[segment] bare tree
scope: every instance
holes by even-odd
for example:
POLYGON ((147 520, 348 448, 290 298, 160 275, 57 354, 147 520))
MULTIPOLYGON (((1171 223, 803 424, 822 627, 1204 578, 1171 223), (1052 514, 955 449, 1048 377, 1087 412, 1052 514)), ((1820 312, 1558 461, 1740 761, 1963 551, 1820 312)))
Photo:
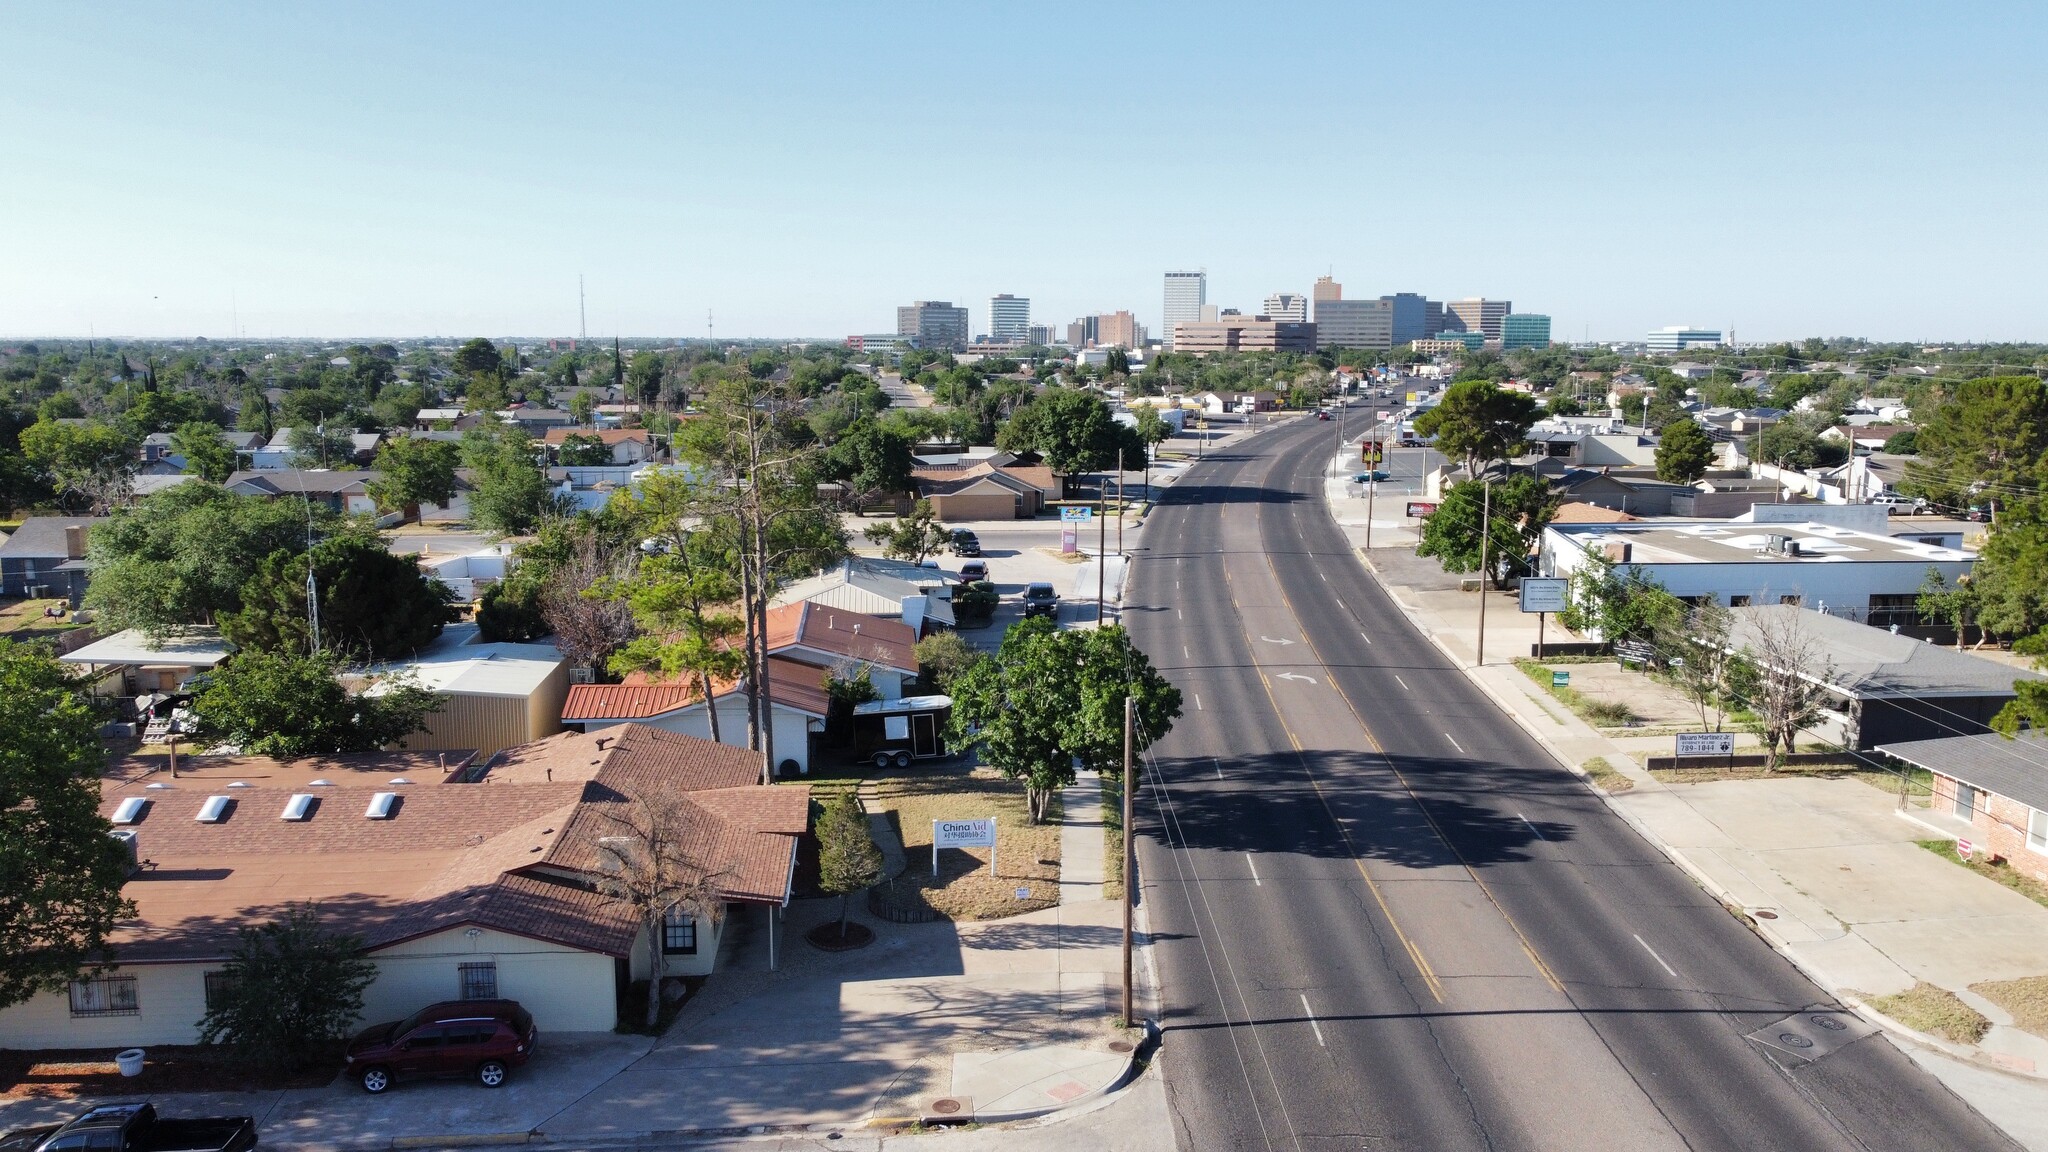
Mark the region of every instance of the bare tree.
POLYGON ((1654 625, 1654 641, 1659 659, 1672 683, 1690 700, 1700 716, 1702 729, 1720 733, 1726 721, 1726 703, 1732 694, 1730 677, 1737 655, 1730 641, 1733 618, 1730 610, 1710 598, 1689 609, 1682 619, 1659 618, 1654 625))
POLYGON ((631 549, 608 548, 590 531, 578 538, 568 559, 555 569, 541 599, 540 612, 562 654, 573 665, 597 669, 603 667, 607 659, 636 636, 631 604, 598 594, 599 590, 619 584, 632 576, 636 555, 631 549))
POLYGON ((1743 655, 1754 670, 1749 700, 1758 717, 1755 726, 1766 743, 1769 770, 1776 770, 1783 754, 1794 752, 1797 732, 1817 722, 1835 669, 1817 637, 1806 627, 1804 610, 1790 605, 1764 608, 1747 614, 1743 655))
POLYGON ((628 906, 639 921, 649 952, 649 983, 644 1024, 650 1029, 658 1023, 665 963, 665 928, 671 914, 689 915, 700 926, 714 925, 722 911, 721 886, 728 873, 695 856, 692 847, 712 840, 712 821, 678 789, 664 783, 637 794, 603 813, 612 830, 597 843, 602 875, 597 888, 605 897, 628 906))

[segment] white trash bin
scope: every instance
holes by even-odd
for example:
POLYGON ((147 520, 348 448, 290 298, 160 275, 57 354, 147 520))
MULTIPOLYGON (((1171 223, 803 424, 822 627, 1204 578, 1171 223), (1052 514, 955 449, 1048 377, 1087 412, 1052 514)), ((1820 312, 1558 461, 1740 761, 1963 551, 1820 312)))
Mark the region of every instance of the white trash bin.
POLYGON ((122 1077, 137 1077, 143 1072, 145 1061, 145 1050, 138 1048, 132 1048, 116 1054, 115 1061, 122 1077))

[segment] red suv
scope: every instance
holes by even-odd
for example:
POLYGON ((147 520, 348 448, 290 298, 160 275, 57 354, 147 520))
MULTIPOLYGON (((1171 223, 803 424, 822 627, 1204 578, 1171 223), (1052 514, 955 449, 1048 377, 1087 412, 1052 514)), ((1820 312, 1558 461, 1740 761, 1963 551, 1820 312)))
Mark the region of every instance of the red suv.
POLYGON ((487 1088, 502 1085, 510 1068, 522 1065, 531 1057, 538 1036, 532 1015, 512 1000, 473 1000, 436 1003, 399 1022, 373 1025, 352 1038, 347 1049, 347 1075, 372 1094, 384 1092, 397 1080, 474 1077, 487 1088))

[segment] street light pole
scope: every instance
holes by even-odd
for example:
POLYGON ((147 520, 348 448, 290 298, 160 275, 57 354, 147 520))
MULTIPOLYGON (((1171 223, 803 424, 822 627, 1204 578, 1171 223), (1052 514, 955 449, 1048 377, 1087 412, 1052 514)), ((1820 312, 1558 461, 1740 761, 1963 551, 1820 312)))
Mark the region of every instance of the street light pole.
POLYGON ((1132 828, 1134 781, 1134 697, 1127 694, 1125 702, 1122 807, 1122 935, 1123 1023, 1126 1028, 1133 1027, 1133 912, 1135 900, 1134 872, 1135 856, 1132 828))
POLYGON ((1125 481, 1123 451, 1119 448, 1118 457, 1117 494, 1118 528, 1118 552, 1120 559, 1123 555, 1123 539, 1126 501, 1125 500, 1125 481))

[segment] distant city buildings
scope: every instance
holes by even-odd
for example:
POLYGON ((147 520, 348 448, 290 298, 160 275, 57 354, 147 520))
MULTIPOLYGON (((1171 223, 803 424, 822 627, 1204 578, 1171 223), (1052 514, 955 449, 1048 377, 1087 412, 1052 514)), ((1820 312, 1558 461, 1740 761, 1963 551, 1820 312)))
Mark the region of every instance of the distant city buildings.
POLYGON ((1099 317, 1091 315, 1078 318, 1066 326, 1066 342, 1069 347, 1077 349, 1089 347, 1095 344, 1099 330, 1099 317))
POLYGON ((1203 306, 1206 302, 1206 273, 1202 271, 1169 271, 1164 274, 1164 291, 1162 319, 1163 330, 1170 340, 1177 340, 1177 327, 1184 323, 1200 323, 1203 319, 1203 306))
POLYGON ((1500 347, 1504 352, 1520 348, 1535 348, 1548 347, 1551 340, 1551 321, 1548 315, 1522 313, 1510 313, 1502 319, 1500 347))
POLYGON ((917 348, 929 350, 961 350, 969 343, 970 323, 968 309, 956 307, 948 301, 916 301, 912 305, 899 307, 897 311, 897 336, 914 341, 917 348))
POLYGON ((1428 355, 1445 355, 1463 351, 1477 351, 1484 347, 1485 339, 1483 332, 1445 331, 1433 337, 1413 342, 1412 346, 1415 351, 1428 355))
POLYGON ((989 335, 993 342, 1026 342, 1030 332, 1030 300, 1005 293, 993 297, 990 302, 989 317, 989 335))
MULTIPOLYGON (((1430 302, 1416 293, 1398 293, 1379 297, 1391 306, 1392 316, 1391 344, 1400 345, 1431 335, 1428 325, 1430 302)), ((1441 304, 1437 308, 1439 328, 1441 323, 1441 304)))
POLYGON ((1028 342, 1033 345, 1048 346, 1058 342, 1058 336, 1052 326, 1046 325, 1031 325, 1028 330, 1028 342))
POLYGON ((915 346, 914 338, 894 333, 876 334, 852 335, 845 338, 845 346, 851 351, 878 352, 888 352, 915 346))
POLYGON ((1313 302, 1320 302, 1327 299, 1333 300, 1342 298, 1342 285, 1334 280, 1331 276, 1324 276, 1317 279, 1312 289, 1311 297, 1313 302))
POLYGON ((1722 343, 1722 333, 1717 330, 1695 329, 1681 325, 1662 328, 1649 333, 1646 342, 1648 352, 1670 354, 1697 347, 1719 347, 1722 343))
POLYGON ((1457 331, 1482 333, 1485 341, 1498 342, 1501 338, 1501 323, 1512 310, 1511 301, 1477 298, 1467 298, 1446 304, 1445 327, 1457 331))
POLYGON ((1285 320, 1299 323, 1309 321, 1309 303, 1307 299, 1298 294, 1281 292, 1270 295, 1265 299, 1262 314, 1276 320, 1285 320))
POLYGON ((1098 347, 1119 347, 1127 349, 1136 349, 1142 346, 1141 331, 1132 312, 1121 310, 1113 313, 1101 314, 1096 317, 1096 331, 1095 342, 1098 347))
POLYGON ((1316 324, 1222 313, 1215 320, 1183 322, 1174 326, 1173 349, 1198 355, 1229 351, 1278 351, 1313 352, 1317 345, 1316 324))

